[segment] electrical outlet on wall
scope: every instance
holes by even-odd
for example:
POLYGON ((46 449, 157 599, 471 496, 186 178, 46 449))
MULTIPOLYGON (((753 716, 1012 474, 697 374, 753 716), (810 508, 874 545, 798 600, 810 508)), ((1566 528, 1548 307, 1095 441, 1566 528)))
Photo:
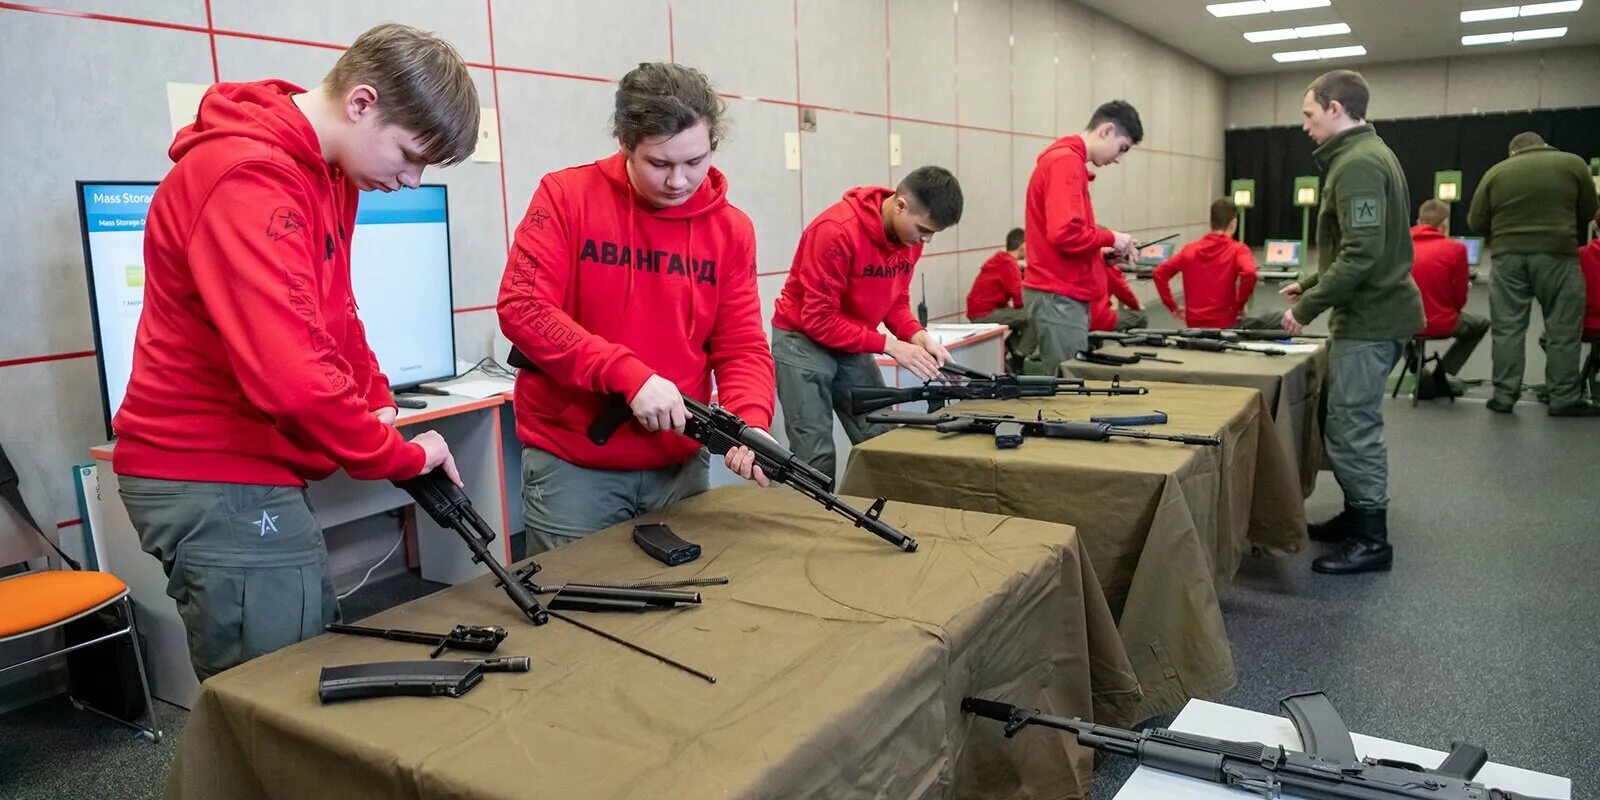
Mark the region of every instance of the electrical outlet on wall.
POLYGON ((798 132, 790 131, 784 133, 785 163, 786 170, 797 172, 800 168, 800 138, 798 132))
POLYGON ((480 126, 478 134, 476 147, 471 157, 472 162, 501 162, 500 142, 497 109, 491 108, 480 108, 480 126))
POLYGON ((902 146, 901 135, 897 133, 891 133, 889 136, 889 150, 890 166, 902 166, 902 146))

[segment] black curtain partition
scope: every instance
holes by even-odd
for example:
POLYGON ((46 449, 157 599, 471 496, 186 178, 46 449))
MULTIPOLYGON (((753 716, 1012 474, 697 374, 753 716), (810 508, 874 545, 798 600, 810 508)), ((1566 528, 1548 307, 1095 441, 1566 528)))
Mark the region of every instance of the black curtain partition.
MULTIPOLYGON (((1463 181, 1461 199, 1452 204, 1451 235, 1482 235, 1467 228, 1466 216, 1472 193, 1488 168, 1506 158, 1510 138, 1523 131, 1537 132, 1551 145, 1587 159, 1600 155, 1600 106, 1569 109, 1381 121, 1374 122, 1378 134, 1395 153, 1403 167, 1410 194, 1410 216, 1414 219, 1416 206, 1432 195, 1435 171, 1460 169, 1463 181)), ((1301 230, 1301 209, 1293 205, 1293 181, 1296 176, 1320 175, 1312 155, 1315 145, 1301 129, 1284 127, 1234 130, 1225 133, 1226 179, 1253 178, 1256 182, 1256 206, 1244 212, 1247 242, 1254 246, 1268 239, 1299 239, 1301 230)), ((1316 209, 1312 209, 1311 237, 1314 241, 1316 209)))

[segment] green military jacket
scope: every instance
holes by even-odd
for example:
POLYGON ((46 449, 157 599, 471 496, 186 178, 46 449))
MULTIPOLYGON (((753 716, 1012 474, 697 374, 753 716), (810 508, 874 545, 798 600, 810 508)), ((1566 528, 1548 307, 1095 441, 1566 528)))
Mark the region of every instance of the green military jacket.
POLYGON ((1493 254, 1512 253, 1577 255, 1581 237, 1596 212, 1596 190, 1586 163, 1579 157, 1547 145, 1540 145, 1522 150, 1490 168, 1476 187, 1469 210, 1468 223, 1473 231, 1487 236, 1489 249, 1493 254))
POLYGON ((1407 339, 1426 325, 1420 293, 1411 276, 1413 257, 1409 220, 1409 196, 1405 177, 1394 155, 1368 124, 1336 134, 1313 153, 1325 176, 1322 201, 1317 221, 1318 271, 1301 282, 1303 293, 1292 313, 1304 325, 1331 308, 1330 332, 1337 338, 1380 340, 1407 339))

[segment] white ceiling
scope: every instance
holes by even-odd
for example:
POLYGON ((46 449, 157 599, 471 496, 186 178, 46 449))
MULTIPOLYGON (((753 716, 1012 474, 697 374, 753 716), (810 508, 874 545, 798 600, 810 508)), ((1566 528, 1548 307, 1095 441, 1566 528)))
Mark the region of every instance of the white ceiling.
POLYGON ((1293 70, 1375 62, 1492 54, 1600 43, 1600 0, 1588 0, 1578 12, 1490 22, 1460 23, 1459 11, 1525 3, 1533 0, 1332 0, 1331 7, 1226 18, 1213 17, 1204 6, 1221 0, 1079 0, 1089 6, 1230 75, 1293 70), (1244 39, 1244 32, 1321 24, 1345 21, 1352 29, 1351 34, 1252 44, 1244 39), (1564 26, 1569 28, 1566 37, 1520 43, 1472 46, 1460 45, 1461 35, 1564 26), (1271 58, 1274 52, 1356 45, 1366 46, 1367 56, 1280 64, 1271 58))

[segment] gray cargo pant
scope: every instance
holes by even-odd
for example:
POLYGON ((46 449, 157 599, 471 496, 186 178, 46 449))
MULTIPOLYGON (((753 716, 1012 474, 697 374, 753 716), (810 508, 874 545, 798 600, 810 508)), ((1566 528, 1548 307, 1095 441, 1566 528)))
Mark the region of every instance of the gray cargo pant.
POLYGON ((1025 309, 1012 308, 1008 306, 995 309, 990 313, 971 322, 978 323, 1007 325, 1010 329, 1007 339, 1007 349, 1011 354, 1025 358, 1033 355, 1037 345, 1037 340, 1025 309))
POLYGON ((1061 364, 1074 358, 1078 352, 1088 350, 1088 338, 1091 316, 1088 303, 1059 294, 1024 288, 1023 292, 1025 308, 1028 312, 1030 324, 1038 341, 1040 359, 1048 375, 1054 375, 1061 364))
POLYGON ((322 530, 307 501, 305 490, 301 487, 174 481, 119 475, 119 494, 140 537, 142 549, 160 560, 168 579, 167 594, 176 601, 186 629, 192 667, 201 680, 251 659, 321 633, 326 624, 340 621, 322 530))
POLYGON ((1440 367, 1447 375, 1456 376, 1469 359, 1483 337, 1490 329, 1490 320, 1483 316, 1461 311, 1457 324, 1449 335, 1454 340, 1441 359, 1440 367))
POLYGON ((1525 365, 1525 342, 1532 300, 1537 299, 1543 315, 1546 364, 1546 384, 1552 410, 1581 403, 1579 354, 1585 308, 1585 285, 1578 256, 1506 253, 1494 256, 1491 272, 1491 320, 1494 397, 1511 403, 1520 396, 1525 365))
POLYGON ((1334 338, 1329 343, 1329 381, 1325 427, 1326 454, 1349 507, 1365 510, 1382 510, 1388 507, 1387 452, 1383 432, 1382 403, 1388 375, 1403 354, 1406 340, 1363 340, 1334 338))
POLYGON ((853 387, 885 387, 874 353, 849 354, 828 350, 800 333, 774 328, 772 346, 776 369, 777 393, 783 414, 784 428, 791 450, 803 461, 830 477, 836 476, 837 460, 833 439, 833 419, 836 411, 849 440, 856 445, 889 430, 894 426, 866 422, 865 415, 851 414, 849 390, 853 387))
POLYGON ((568 462, 540 448, 523 447, 521 469, 523 510, 528 557, 568 544, 594 532, 637 517, 709 489, 710 452, 702 449, 684 463, 652 470, 614 470, 586 468, 568 462))

